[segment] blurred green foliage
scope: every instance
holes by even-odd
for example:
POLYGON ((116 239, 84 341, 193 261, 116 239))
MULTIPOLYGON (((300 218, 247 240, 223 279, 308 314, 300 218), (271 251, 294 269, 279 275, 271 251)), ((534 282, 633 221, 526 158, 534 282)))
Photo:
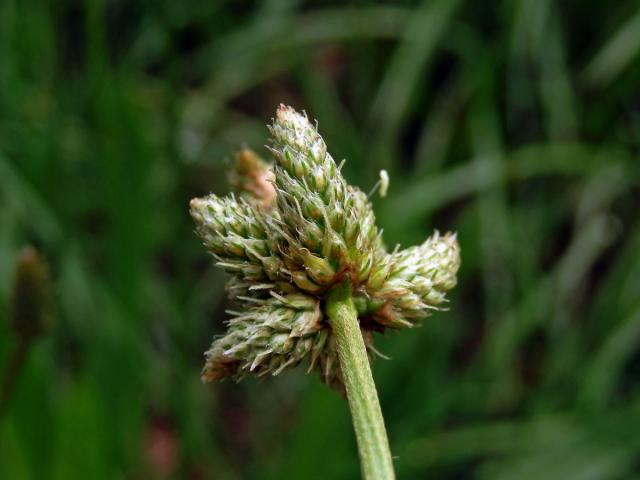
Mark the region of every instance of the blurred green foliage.
POLYGON ((0 479, 221 478, 358 478, 358 463, 347 408, 342 398, 300 371, 262 381, 200 385, 202 354, 224 320, 223 274, 214 269, 195 236, 186 210, 189 198, 211 191, 226 193, 225 161, 243 143, 260 149, 267 136, 266 124, 280 101, 304 109, 317 120, 334 157, 348 159, 344 171, 350 182, 369 190, 382 167, 392 174, 388 198, 375 203, 389 245, 417 243, 435 228, 458 230, 463 254, 460 282, 447 313, 438 314, 414 331, 377 338, 377 347, 393 360, 376 362, 374 369, 400 478, 475 479, 631 479, 640 476, 640 165, 640 4, 634 2, 519 0, 496 2, 433 0, 423 2, 215 2, 33 1, 4 0, 0 7, 0 365, 5 366, 15 345, 5 318, 14 266, 21 246, 35 244, 49 260, 56 283, 56 324, 52 333, 33 347, 0 428, 0 479))

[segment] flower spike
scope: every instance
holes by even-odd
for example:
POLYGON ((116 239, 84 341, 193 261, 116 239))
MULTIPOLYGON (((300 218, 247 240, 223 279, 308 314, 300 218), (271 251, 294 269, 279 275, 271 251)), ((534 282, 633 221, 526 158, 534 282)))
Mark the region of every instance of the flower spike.
POLYGON ((311 275, 312 282, 320 287, 332 286, 346 271, 357 283, 367 277, 376 252, 378 233, 372 208, 365 194, 358 189, 347 184, 334 160, 328 152, 323 139, 305 115, 299 113, 290 107, 280 105, 273 123, 270 128, 273 138, 274 167, 277 193, 277 206, 280 213, 279 222, 287 243, 288 264, 291 269, 313 272, 320 266, 322 271, 318 276, 311 275))

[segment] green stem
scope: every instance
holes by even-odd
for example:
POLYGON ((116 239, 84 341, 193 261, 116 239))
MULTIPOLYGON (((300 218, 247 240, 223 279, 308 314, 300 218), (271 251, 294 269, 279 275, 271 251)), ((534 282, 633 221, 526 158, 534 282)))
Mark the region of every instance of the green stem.
POLYGON ((357 441, 363 478, 367 480, 391 480, 395 478, 389 444, 377 393, 372 375, 365 345, 359 326, 356 309, 352 299, 350 290, 347 286, 334 288, 327 301, 326 310, 336 341, 340 364, 357 441))
POLYGON ((0 420, 2 419, 7 409, 18 378, 24 364, 31 345, 31 337, 26 338, 21 338, 10 358, 0 385, 0 420))

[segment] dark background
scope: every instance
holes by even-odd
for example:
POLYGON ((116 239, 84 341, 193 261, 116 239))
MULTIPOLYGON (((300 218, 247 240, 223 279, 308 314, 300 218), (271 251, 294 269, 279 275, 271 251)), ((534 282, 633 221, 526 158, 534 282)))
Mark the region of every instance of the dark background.
POLYGON ((17 343, 5 321, 15 262, 22 245, 33 244, 48 258, 55 283, 55 327, 31 349, 0 426, 0 479, 249 479, 358 478, 359 466, 346 402, 301 368, 272 379, 202 385, 198 379, 205 349, 225 320, 224 275, 216 269, 193 233, 187 200, 210 191, 226 194, 225 163, 242 144, 266 153, 267 125, 280 101, 307 111, 318 123, 335 159, 346 158, 345 177, 367 192, 383 167, 392 176, 388 197, 374 202, 387 244, 417 244, 435 229, 458 231, 464 260, 449 312, 436 314, 420 328, 377 338, 377 348, 393 359, 375 361, 374 371, 400 478, 464 479, 627 480, 640 478, 640 163, 640 4, 635 1, 449 1, 405 2, 89 1, 1 1, 0 7, 0 365, 4 367, 17 343))

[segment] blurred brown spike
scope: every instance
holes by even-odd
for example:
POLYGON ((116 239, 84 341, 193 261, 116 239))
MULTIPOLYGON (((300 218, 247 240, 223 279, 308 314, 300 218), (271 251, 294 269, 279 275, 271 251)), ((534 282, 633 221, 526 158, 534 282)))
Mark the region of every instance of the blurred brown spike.
POLYGON ((20 253, 15 271, 9 314, 10 327, 16 335, 22 339, 30 339, 36 337, 49 330, 52 324, 53 313, 52 292, 52 284, 48 266, 44 258, 32 247, 25 247, 20 253))
POLYGON ((234 164, 228 176, 229 182, 233 188, 241 194, 247 201, 263 208, 269 210, 275 205, 276 195, 275 189, 273 185, 274 175, 270 164, 265 161, 255 152, 248 148, 242 148, 235 156, 234 164))

